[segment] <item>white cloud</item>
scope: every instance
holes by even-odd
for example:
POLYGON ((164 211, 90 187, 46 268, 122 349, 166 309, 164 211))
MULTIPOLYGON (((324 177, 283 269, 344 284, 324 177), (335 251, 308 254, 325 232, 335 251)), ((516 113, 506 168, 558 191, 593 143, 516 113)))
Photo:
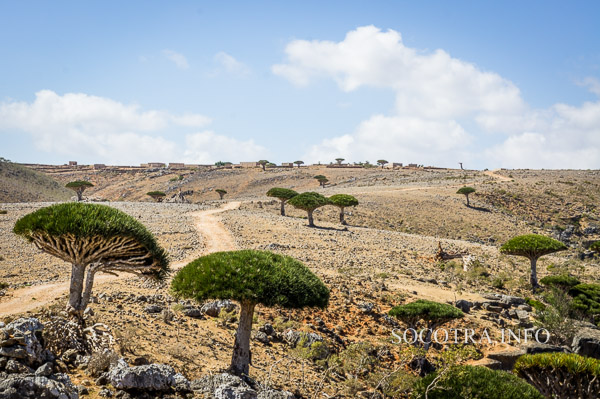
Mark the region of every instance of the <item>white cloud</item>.
POLYGON ((219 52, 214 56, 214 60, 218 63, 225 72, 241 76, 245 76, 250 73, 250 69, 243 63, 238 60, 232 56, 224 52, 219 52))
POLYGON ((179 69, 187 69, 189 68, 189 64, 187 58, 182 54, 174 51, 172 50, 166 49, 162 51, 163 56, 174 63, 179 69))
POLYGON ((152 159, 167 161, 178 158, 177 143, 156 134, 166 129, 173 129, 179 126, 188 127, 201 127, 206 125, 211 119, 199 114, 173 115, 163 111, 142 111, 138 105, 126 105, 110 99, 79 93, 68 93, 61 96, 50 90, 38 91, 32 103, 12 101, 0 103, 0 131, 18 130, 30 134, 37 149, 44 151, 89 161, 115 164, 134 164, 148 161, 152 159))
MULTIPOLYGON (((560 160, 580 158, 568 164, 583 167, 600 167, 600 157, 592 156, 598 152, 600 102, 584 104, 580 107, 558 104, 546 110, 531 109, 521 97, 519 89, 510 81, 493 72, 483 71, 474 64, 452 57, 443 50, 424 52, 404 45, 400 33, 390 30, 384 32, 373 26, 364 26, 349 32, 341 42, 294 40, 285 47, 286 62, 272 67, 273 72, 299 86, 306 86, 316 79, 327 78, 334 79, 342 91, 352 91, 364 86, 390 89, 395 92, 395 106, 392 116, 377 115, 362 123, 353 133, 325 140, 312 147, 305 159, 327 161, 337 156, 359 160, 382 157, 392 160, 453 166, 459 161, 478 158, 477 154, 486 153, 488 158, 479 157, 482 167, 494 167, 489 162, 501 162, 504 167, 548 167, 555 160, 553 167, 560 168, 567 164, 560 160), (491 148, 488 143, 494 136, 487 136, 492 132, 506 135, 506 142, 491 148), (526 156, 524 148, 539 152, 538 147, 552 155, 526 156)), ((600 85, 595 78, 587 78, 583 83, 596 93, 600 90, 600 85)))
POLYGON ((597 78, 593 77, 587 77, 580 82, 577 83, 581 86, 586 87, 587 87, 589 91, 599 96, 600 96, 600 82, 597 78))
POLYGON ((427 121, 419 118, 399 116, 391 117, 376 115, 360 124, 354 133, 324 140, 319 144, 311 147, 310 151, 303 157, 310 162, 317 162, 328 163, 341 156, 348 160, 357 161, 369 160, 373 164, 379 159, 386 159, 390 161, 400 161, 430 165, 449 164, 454 164, 459 160, 466 161, 469 157, 464 148, 469 145, 472 139, 459 124, 453 121, 442 122, 434 121, 427 121))
POLYGON ((226 136, 218 135, 211 131, 205 131, 198 133, 187 135, 185 140, 186 144, 186 149, 184 155, 185 162, 190 163, 210 164, 219 161, 228 161, 232 162, 245 161, 251 161, 265 158, 269 152, 262 146, 255 144, 253 140, 241 141, 226 136))

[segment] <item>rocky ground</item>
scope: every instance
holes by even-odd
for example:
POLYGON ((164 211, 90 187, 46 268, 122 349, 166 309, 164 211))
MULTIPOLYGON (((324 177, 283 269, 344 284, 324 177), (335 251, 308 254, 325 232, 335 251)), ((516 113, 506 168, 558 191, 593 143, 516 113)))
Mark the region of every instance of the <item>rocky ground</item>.
MULTIPOLYGON (((152 231, 177 264, 194 259, 212 246, 206 224, 198 226, 199 211, 218 208, 223 203, 207 201, 214 193, 209 188, 225 187, 230 193, 225 199, 241 201, 240 207, 213 216, 230 233, 233 247, 269 250, 299 258, 329 286, 332 292, 329 309, 296 311, 258 307, 254 327, 252 375, 259 383, 308 397, 321 393, 353 397, 359 392, 373 392, 378 381, 402 364, 404 350, 391 342, 391 331, 398 325, 386 315, 391 307, 420 298, 459 304, 469 314, 451 326, 482 331, 487 328, 494 339, 503 327, 531 327, 533 310, 522 298, 532 295, 527 283, 529 265, 525 259, 500 255, 497 248, 511 236, 527 233, 556 234, 572 246, 570 250, 540 259, 538 267, 541 277, 558 268, 568 270, 585 281, 597 283, 600 269, 598 258, 586 254, 585 243, 597 239, 598 214, 591 201, 597 201, 598 172, 500 171, 505 180, 479 172, 435 171, 338 170, 324 169, 274 172, 224 170, 187 177, 182 181, 204 186, 205 191, 195 199, 199 204, 158 204, 147 202, 113 202, 109 203, 139 219, 152 231), (337 209, 329 206, 315 212, 316 228, 306 227, 306 213, 288 207, 286 217, 279 216, 279 202, 263 195, 269 185, 319 191, 326 195, 345 193, 355 195, 361 203, 356 209, 347 209, 347 226, 339 225, 337 209), (440 243, 446 251, 468 253, 472 258, 465 272, 461 259, 439 263, 434 257, 440 243), (331 354, 350 366, 361 355, 370 362, 368 374, 334 365, 331 354), (477 188, 470 209, 455 191, 465 183, 477 188), (322 190, 311 176, 319 173, 329 175, 332 185, 322 190), (558 205, 545 193, 548 189, 563 199, 558 205), (511 197, 511 203, 497 199, 511 197), (529 196, 527 186, 535 187, 529 196)), ((168 364, 192 382, 204 376, 215 375, 227 367, 230 358, 235 328, 235 304, 195 304, 170 297, 167 284, 157 285, 131 277, 98 283, 88 321, 108 324, 117 340, 114 350, 132 366, 149 363, 168 364)), ((8 214, 0 215, 0 283, 7 284, 0 305, 25 286, 67 281, 69 267, 55 258, 40 253, 30 244, 10 233, 17 218, 46 204, 26 204, 1 204, 8 214)), ((74 385, 86 387, 88 397, 96 398, 107 389, 117 391, 90 374, 85 362, 67 364, 68 375, 74 385)), ((478 354, 471 356, 471 362, 484 355, 482 362, 508 368, 511 360, 493 353, 523 350, 510 345, 483 343, 472 346, 478 354)), ((61 313, 66 298, 59 296, 30 313, 46 323, 61 313)), ((129 183, 123 182, 113 188, 107 181, 89 195, 113 197, 129 183)), ((3 320, 7 323, 25 314, 16 309, 3 320)), ((168 185, 171 178, 167 175, 150 179, 168 185)), ((206 394, 197 389, 194 395, 201 397, 206 394)), ((409 382, 410 371, 402 378, 409 382)), ((138 174, 140 181, 150 180, 138 174)))

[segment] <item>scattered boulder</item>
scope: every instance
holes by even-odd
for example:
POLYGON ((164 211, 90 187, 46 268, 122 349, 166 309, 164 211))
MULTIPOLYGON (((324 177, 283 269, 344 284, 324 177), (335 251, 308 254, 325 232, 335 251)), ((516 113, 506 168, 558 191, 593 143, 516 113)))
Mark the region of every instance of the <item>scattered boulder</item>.
POLYGON ((574 353, 576 353, 582 356, 586 356, 595 358, 600 359, 600 330, 591 328, 580 328, 574 338, 571 346, 574 353))
POLYGON ((43 364, 48 356, 42 344, 42 336, 43 324, 36 318, 20 318, 5 326, 0 332, 0 356, 18 359, 29 366, 37 366, 43 364))
POLYGON ((294 348, 300 345, 306 348, 310 348, 313 343, 318 342, 322 342, 323 338, 319 334, 313 333, 306 333, 293 330, 289 328, 283 335, 283 340, 289 345, 294 348))
POLYGON ((264 389, 261 388, 255 389, 251 387, 239 377, 225 373, 206 376, 191 382, 191 387, 195 393, 199 393, 204 395, 204 397, 211 397, 217 399, 291 399, 295 396, 290 392, 271 389, 268 388, 264 389))
POLYGON ((152 314, 157 313, 161 313, 163 309, 163 307, 158 305, 149 305, 144 308, 144 312, 152 314))
POLYGON ((473 307, 473 303, 467 300, 461 299, 457 301, 456 300, 455 307, 456 307, 465 313, 469 313, 472 307, 473 307))
POLYGON ((110 369, 107 377, 108 381, 116 388, 122 390, 154 391, 159 392, 180 391, 184 392, 190 390, 190 383, 182 375, 178 374, 170 365, 156 364, 129 367, 124 360, 120 359, 116 366, 110 369))
POLYGON ((183 314, 188 317, 200 319, 202 319, 204 318, 203 313, 200 308, 195 307, 191 307, 193 308, 188 308, 183 311, 183 314))
POLYGON ((56 374, 51 377, 22 374, 8 374, 4 376, 0 376, 0 398, 7 399, 78 399, 79 397, 77 389, 66 374, 56 374))
POLYGON ((218 317, 222 309, 227 312, 231 312, 236 309, 236 305, 229 300, 215 300, 217 301, 212 301, 204 304, 201 308, 201 312, 211 317, 218 317))
POLYGON ((495 360, 501 363, 501 369, 506 370, 512 370, 518 358, 527 352, 523 349, 515 349, 513 350, 508 350, 504 351, 492 352, 488 353, 487 357, 493 360, 495 360))

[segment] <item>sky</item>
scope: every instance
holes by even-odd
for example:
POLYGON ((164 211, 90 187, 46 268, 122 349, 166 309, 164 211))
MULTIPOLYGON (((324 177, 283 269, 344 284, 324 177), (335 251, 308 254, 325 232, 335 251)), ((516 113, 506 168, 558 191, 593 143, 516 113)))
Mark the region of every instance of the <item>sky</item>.
POLYGON ((600 2, 596 1, 329 1, 32 1, 0 0, 0 156, 16 162, 62 164, 75 160, 82 164, 136 165, 148 162, 182 162, 205 165, 219 161, 253 161, 327 163, 343 157, 348 163, 384 160, 456 168, 461 161, 466 168, 600 169, 600 2))

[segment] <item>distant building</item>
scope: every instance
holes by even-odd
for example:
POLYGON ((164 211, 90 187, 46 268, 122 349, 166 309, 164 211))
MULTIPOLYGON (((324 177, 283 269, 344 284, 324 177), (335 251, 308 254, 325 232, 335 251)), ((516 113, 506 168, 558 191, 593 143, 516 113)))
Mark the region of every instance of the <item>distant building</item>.
POLYGON ((409 168, 417 168, 418 166, 418 164, 411 163, 407 165, 409 168))
POLYGON ((71 166, 77 166, 78 164, 78 162, 76 161, 69 161, 68 165, 71 166))
POLYGON ((165 163, 155 162, 152 162, 148 163, 148 166, 154 168, 163 168, 167 165, 165 163))
POLYGON ((105 169, 106 167, 106 165, 104 164, 94 164, 93 167, 95 169, 105 169))
POLYGON ((169 163, 169 167, 170 169, 174 169, 185 168, 185 164, 183 163, 169 163))
POLYGON ((392 163, 392 168, 399 168, 403 167, 403 163, 392 163))
POLYGON ((281 167, 292 168, 294 167, 294 163, 293 162, 289 162, 287 163, 283 163, 282 162, 281 167))
POLYGON ((257 163, 259 162, 241 162, 240 164, 242 168, 253 168, 261 166, 257 163))

